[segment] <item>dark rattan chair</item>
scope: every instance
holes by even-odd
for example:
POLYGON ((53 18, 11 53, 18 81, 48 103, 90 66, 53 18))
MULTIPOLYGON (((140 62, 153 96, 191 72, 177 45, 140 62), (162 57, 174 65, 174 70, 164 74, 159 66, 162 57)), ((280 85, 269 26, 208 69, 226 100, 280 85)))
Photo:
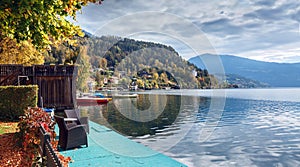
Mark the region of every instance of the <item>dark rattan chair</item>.
POLYGON ((86 132, 83 125, 66 124, 63 117, 58 116, 54 115, 55 119, 59 127, 59 145, 62 149, 66 150, 72 148, 78 147, 82 145, 86 145, 87 148, 88 146, 87 134, 86 132))
POLYGON ((78 120, 74 121, 77 125, 84 125, 85 127, 86 132, 89 133, 89 128, 88 117, 82 117, 81 118, 79 109, 73 109, 69 110, 64 110, 65 113, 67 118, 75 118, 78 120))

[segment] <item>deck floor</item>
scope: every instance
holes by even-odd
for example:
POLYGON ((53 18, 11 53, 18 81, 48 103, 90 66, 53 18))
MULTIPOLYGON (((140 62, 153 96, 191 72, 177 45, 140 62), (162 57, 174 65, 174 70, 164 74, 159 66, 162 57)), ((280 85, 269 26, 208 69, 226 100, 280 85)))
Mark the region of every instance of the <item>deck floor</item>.
POLYGON ((65 156, 70 156, 73 162, 68 165, 71 167, 96 166, 99 167, 155 167, 159 166, 166 167, 183 167, 187 166, 171 158, 160 153, 154 151, 147 147, 141 144, 135 142, 117 133, 110 129, 90 121, 90 132, 88 136, 88 147, 77 148, 65 151, 60 151, 61 154, 65 156))

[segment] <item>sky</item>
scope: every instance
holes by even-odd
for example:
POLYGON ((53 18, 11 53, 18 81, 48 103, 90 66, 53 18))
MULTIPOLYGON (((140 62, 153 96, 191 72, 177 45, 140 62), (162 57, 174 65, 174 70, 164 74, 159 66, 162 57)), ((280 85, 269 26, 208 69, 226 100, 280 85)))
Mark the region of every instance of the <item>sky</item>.
POLYGON ((207 53, 223 55, 233 55, 258 60, 272 62, 289 63, 300 62, 300 0, 230 0, 226 1, 214 0, 117 0, 106 0, 100 5, 90 4, 82 9, 81 13, 77 15, 77 20, 75 24, 79 25, 85 30, 98 36, 105 35, 113 35, 147 41, 161 43, 172 46, 183 58, 188 59, 197 55, 207 53))

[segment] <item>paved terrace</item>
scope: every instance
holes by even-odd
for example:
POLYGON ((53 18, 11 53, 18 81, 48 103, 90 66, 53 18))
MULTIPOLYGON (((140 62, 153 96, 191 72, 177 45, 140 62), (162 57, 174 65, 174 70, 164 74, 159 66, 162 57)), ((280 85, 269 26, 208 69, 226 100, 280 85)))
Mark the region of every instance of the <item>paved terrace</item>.
POLYGON ((105 127, 90 121, 90 132, 88 136, 88 145, 90 146, 59 152, 65 156, 69 156, 72 158, 73 162, 68 165, 71 167, 96 166, 99 167, 155 167, 159 166, 166 167, 185 167, 186 165, 178 162, 171 158, 160 153, 154 151, 147 147, 143 145, 130 140, 127 138, 105 127))

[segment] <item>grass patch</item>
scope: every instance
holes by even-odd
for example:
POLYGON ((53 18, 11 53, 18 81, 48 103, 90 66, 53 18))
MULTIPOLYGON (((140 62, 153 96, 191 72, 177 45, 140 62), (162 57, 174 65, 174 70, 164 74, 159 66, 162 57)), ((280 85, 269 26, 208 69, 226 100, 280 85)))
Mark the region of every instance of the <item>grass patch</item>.
POLYGON ((7 133, 13 133, 17 132, 17 128, 18 122, 0 122, 0 135, 7 133))

